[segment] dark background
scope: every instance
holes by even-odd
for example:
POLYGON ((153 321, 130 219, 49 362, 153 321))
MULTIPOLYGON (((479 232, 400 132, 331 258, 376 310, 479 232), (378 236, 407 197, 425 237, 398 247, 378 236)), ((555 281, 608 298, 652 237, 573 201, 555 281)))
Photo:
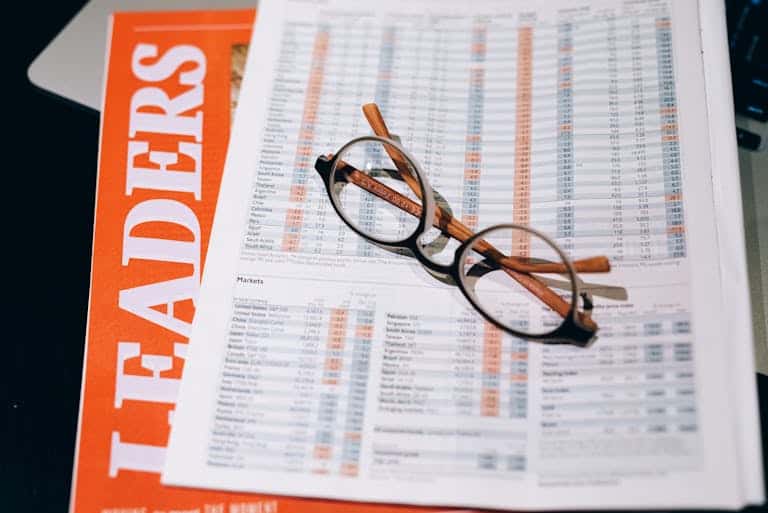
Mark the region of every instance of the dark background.
POLYGON ((0 481, 0 512, 67 512, 75 441, 87 311, 99 124, 98 113, 39 91, 27 78, 27 68, 33 59, 79 10, 85 0, 34 1, 13 0, 2 7, 17 11, 4 16, 3 60, 12 64, 0 72, 3 136, 0 143, 2 155, 0 195, 3 208, 2 226, 12 234, 0 244, 2 283, 2 364, 7 370, 0 375, 0 391, 7 420, 0 425, 2 475, 0 481))
MULTIPOLYGON (((4 38, 12 39, 3 45, 3 58, 13 64, 1 72, 3 114, 2 165, 0 196, 3 209, 3 226, 12 236, 1 244, 3 286, 1 290, 3 323, 0 340, 11 348, 0 352, 3 371, 0 376, 0 396, 6 416, 0 428, 3 449, 0 453, 0 512, 67 512, 76 432, 87 311, 99 125, 98 113, 40 91, 27 79, 27 68, 34 58, 84 4, 85 0, 62 0, 50 2, 13 1, 2 9, 18 10, 5 17, 4 38)), ((763 437, 763 454, 767 454, 768 377, 758 376, 763 437)))

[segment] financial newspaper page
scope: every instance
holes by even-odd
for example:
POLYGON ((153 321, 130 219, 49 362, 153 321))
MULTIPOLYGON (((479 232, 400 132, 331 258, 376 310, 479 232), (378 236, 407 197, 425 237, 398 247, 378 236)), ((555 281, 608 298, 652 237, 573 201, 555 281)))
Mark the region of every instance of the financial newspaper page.
MULTIPOLYGON (((729 340, 720 310, 721 291, 697 2, 677 1, 495 2, 264 1, 252 43, 261 51, 249 58, 231 144, 163 479, 168 484, 371 501, 509 508, 743 505, 742 475, 760 472, 742 459, 743 447, 760 443, 739 438, 728 351, 751 340, 729 340), (626 289, 626 298, 595 297, 599 339, 589 348, 539 345, 507 336, 483 321, 457 289, 434 280, 415 260, 382 251, 359 237, 339 220, 313 167, 316 156, 333 152, 351 138, 370 133, 359 106, 376 101, 392 131, 423 164, 431 183, 465 224, 474 229, 507 222, 527 223, 554 238, 574 258, 606 254, 615 270, 603 280, 626 289)), ((520 308, 524 323, 544 323, 540 310, 520 308)))

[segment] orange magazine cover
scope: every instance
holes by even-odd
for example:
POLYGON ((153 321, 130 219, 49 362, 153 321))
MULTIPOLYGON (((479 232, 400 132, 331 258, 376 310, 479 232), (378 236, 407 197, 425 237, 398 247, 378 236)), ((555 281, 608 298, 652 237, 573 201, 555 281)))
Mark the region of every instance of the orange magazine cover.
POLYGON ((248 513, 425 511, 415 508, 227 493, 161 486, 160 478, 191 323, 224 164, 232 112, 236 102, 255 11, 229 11, 115 14, 112 18, 103 103, 89 313, 80 414, 70 511, 80 513, 248 513))

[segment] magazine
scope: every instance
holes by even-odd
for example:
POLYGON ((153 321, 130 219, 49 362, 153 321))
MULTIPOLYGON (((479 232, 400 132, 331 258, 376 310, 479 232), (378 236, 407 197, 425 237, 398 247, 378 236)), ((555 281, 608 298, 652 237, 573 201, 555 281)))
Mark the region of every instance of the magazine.
MULTIPOLYGON (((120 13, 112 15, 103 103, 90 301, 81 401, 70 510, 79 513, 167 513, 175 511, 204 513, 359 512, 390 511, 391 507, 179 488, 163 486, 160 481, 188 339, 223 168, 233 110, 236 106, 255 10, 156 13, 120 13), (166 307, 146 308, 157 299, 166 307)), ((416 508, 394 508, 405 512, 416 508)))

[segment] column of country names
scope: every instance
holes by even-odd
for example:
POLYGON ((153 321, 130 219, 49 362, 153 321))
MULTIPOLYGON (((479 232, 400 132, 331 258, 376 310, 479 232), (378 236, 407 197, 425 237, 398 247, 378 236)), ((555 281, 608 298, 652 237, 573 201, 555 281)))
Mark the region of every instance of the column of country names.
POLYGON ((326 307, 321 299, 305 305, 288 305, 248 299, 235 299, 224 359, 220 371, 218 390, 208 448, 207 464, 211 466, 350 476, 358 476, 374 312, 373 303, 364 299, 326 307))

